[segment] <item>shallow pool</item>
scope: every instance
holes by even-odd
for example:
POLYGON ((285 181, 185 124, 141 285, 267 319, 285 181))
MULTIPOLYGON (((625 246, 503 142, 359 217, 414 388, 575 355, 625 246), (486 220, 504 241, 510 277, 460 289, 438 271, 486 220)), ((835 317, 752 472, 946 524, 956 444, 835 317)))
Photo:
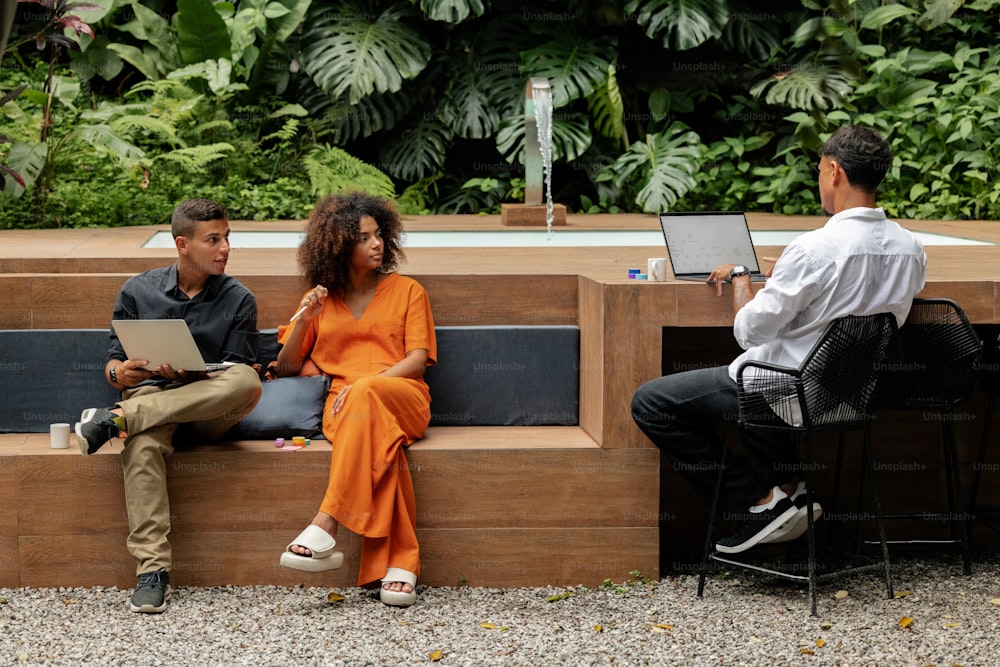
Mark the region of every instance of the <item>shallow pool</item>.
MULTIPOLYGON (((404 248, 501 247, 588 247, 633 246, 664 247, 664 239, 661 231, 613 230, 578 230, 556 229, 550 234, 543 230, 413 231, 404 234, 404 248)), ((301 243, 304 233, 285 231, 232 231, 230 238, 230 245, 235 248, 295 248, 301 243)), ((754 244, 764 246, 783 246, 804 231, 801 230, 767 230, 750 232, 754 244)), ((986 241, 922 232, 913 232, 926 246, 995 245, 986 241)), ((174 244, 169 231, 158 231, 144 244, 144 248, 173 248, 174 244)))

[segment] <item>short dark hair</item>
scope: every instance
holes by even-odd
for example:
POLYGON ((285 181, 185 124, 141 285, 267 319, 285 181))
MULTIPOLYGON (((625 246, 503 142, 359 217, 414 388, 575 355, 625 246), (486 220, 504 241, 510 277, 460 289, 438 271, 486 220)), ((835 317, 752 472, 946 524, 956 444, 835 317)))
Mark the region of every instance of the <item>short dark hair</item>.
POLYGON ((227 212, 221 205, 211 200, 194 198, 186 200, 177 205, 171 217, 171 232, 173 237, 183 236, 190 238, 193 233, 197 222, 215 220, 228 220, 227 212))
POLYGON ((851 186, 873 194, 884 178, 892 162, 892 151, 887 141, 873 128, 863 126, 852 125, 842 127, 835 131, 824 144, 820 154, 834 159, 841 165, 851 186))

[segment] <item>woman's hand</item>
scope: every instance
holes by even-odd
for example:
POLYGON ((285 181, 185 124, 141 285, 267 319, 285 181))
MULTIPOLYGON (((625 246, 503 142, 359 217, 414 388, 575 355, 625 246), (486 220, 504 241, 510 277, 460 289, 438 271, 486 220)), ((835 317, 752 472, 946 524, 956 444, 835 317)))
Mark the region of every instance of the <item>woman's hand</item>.
MULTIPOLYGON (((305 322, 311 321, 322 312, 323 304, 328 293, 327 289, 321 285, 317 285, 305 295, 299 305, 299 313, 298 318, 305 322)), ((293 315, 292 320, 297 318, 293 315)))
POLYGON ((337 395, 334 400, 332 407, 332 414, 338 414, 341 410, 346 399, 346 396, 352 385, 346 385, 337 395))

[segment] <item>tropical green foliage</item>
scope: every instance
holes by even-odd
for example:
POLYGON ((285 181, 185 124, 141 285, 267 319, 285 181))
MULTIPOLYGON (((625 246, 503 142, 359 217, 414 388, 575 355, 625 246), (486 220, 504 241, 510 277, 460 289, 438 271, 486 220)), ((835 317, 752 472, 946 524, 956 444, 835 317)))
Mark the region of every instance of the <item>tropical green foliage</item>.
POLYGON ((0 76, 0 111, 6 119, 0 142, 0 227, 162 222, 178 198, 210 195, 225 202, 235 218, 302 217, 321 192, 354 187, 397 196, 408 213, 498 211, 501 203, 524 197, 525 89, 532 77, 546 78, 553 95, 553 199, 579 211, 654 211, 689 208, 766 210, 789 214, 819 214, 814 167, 820 142, 837 126, 852 122, 871 123, 890 138, 896 157, 880 197, 895 217, 1000 219, 1000 90, 1000 55, 988 48, 1000 35, 1000 0, 778 0, 763 6, 750 0, 567 0, 544 3, 503 0, 249 0, 233 3, 204 0, 90 0, 77 14, 16 25, 0 76), (32 42, 38 34, 49 35, 49 47, 39 53, 32 42), (99 182, 103 197, 87 190, 99 182))

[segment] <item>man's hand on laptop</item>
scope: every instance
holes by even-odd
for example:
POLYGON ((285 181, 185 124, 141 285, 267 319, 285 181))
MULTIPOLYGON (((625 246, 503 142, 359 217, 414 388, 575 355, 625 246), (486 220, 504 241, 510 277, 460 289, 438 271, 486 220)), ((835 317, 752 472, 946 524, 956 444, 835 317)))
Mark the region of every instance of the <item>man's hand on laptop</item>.
POLYGON ((163 377, 174 382, 188 383, 204 379, 210 375, 207 371, 187 371, 183 369, 174 370, 169 364, 163 364, 157 368, 155 374, 163 377))
POLYGON ((732 269, 738 265, 735 264, 724 264, 717 267, 711 271, 706 281, 710 283, 715 282, 716 288, 717 296, 722 296, 722 286, 723 282, 729 282, 732 269))
POLYGON ((137 360, 131 359, 121 362, 115 369, 115 378, 120 385, 124 387, 133 387, 147 380, 157 373, 145 369, 145 366, 149 363, 148 360, 137 360))

